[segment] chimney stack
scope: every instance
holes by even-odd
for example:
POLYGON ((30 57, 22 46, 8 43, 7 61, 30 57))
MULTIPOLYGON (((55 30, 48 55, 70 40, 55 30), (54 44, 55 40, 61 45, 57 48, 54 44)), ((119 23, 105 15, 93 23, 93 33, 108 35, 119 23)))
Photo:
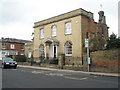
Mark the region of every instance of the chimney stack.
POLYGON ((106 17, 104 15, 104 11, 100 11, 98 12, 99 16, 99 20, 98 23, 105 24, 106 24, 106 17))

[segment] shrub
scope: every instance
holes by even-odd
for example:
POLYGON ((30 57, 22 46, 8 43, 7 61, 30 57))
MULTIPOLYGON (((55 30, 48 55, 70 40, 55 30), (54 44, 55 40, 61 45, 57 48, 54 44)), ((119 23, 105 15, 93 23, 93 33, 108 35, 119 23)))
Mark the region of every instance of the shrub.
POLYGON ((107 49, 120 48, 120 36, 118 39, 117 37, 113 32, 110 36, 109 40, 107 41, 108 45, 107 43, 107 49))
POLYGON ((15 61, 20 62, 26 62, 26 56, 24 55, 16 55, 14 58, 15 61))

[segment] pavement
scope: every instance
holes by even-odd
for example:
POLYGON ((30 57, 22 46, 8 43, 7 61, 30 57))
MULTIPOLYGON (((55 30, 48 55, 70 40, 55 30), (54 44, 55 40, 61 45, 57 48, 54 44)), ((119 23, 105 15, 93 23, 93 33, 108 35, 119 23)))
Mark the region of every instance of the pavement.
POLYGON ((44 67, 30 66, 22 65, 18 65, 18 67, 30 68, 35 69, 48 70, 55 71, 59 71, 72 72, 83 73, 92 75, 105 76, 119 77, 120 75, 117 73, 109 73, 95 72, 90 72, 78 71, 68 70, 60 69, 48 68, 44 67))

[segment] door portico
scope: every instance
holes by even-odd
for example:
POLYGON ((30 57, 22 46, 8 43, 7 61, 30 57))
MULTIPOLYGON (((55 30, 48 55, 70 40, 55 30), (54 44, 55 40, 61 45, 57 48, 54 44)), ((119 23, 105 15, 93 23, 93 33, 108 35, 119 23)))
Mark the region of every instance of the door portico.
POLYGON ((45 58, 51 59, 59 57, 58 56, 58 51, 59 41, 55 39, 51 39, 47 38, 49 39, 45 40, 44 44, 45 42, 45 58))

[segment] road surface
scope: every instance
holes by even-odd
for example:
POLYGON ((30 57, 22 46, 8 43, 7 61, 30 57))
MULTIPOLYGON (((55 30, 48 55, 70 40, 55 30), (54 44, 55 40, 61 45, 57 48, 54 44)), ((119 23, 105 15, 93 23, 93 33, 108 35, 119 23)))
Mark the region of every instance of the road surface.
POLYGON ((74 72, 58 71, 42 70, 38 69, 22 68, 18 67, 20 68, 14 69, 3 69, 2 72, 2 88, 118 88, 118 77, 112 77, 100 76, 85 74, 86 73, 74 72))

